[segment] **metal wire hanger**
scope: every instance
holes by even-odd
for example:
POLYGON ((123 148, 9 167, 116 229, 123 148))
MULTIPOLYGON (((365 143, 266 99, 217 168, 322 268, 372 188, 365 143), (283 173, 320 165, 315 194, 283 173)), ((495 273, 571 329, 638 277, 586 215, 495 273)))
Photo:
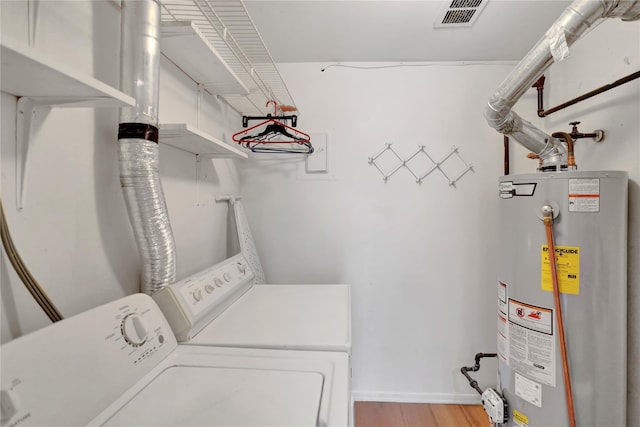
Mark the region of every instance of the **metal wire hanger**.
POLYGON ((276 101, 271 100, 266 103, 266 107, 273 103, 274 115, 269 114, 262 117, 249 117, 243 116, 243 125, 245 128, 250 120, 258 120, 267 119, 260 123, 238 132, 232 136, 233 141, 254 152, 259 153, 287 153, 310 154, 314 151, 309 135, 294 128, 297 118, 296 116, 277 116, 277 105, 276 101), (291 120, 294 126, 290 126, 283 121, 291 120), (259 132, 253 134, 249 132, 259 130, 259 132))

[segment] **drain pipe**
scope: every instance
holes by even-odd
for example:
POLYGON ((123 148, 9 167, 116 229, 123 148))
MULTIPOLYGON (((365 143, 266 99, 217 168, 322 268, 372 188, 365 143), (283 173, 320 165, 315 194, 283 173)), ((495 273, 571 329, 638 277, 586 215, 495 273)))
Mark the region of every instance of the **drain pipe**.
POLYGON ((123 0, 121 8, 121 48, 120 85, 121 91, 135 98, 136 106, 120 108, 118 140, 119 148, 120 181, 142 264, 141 281, 141 291, 150 294, 175 281, 175 246, 159 174, 158 121, 160 58, 160 6, 155 0, 123 0))
POLYGON ((640 20, 640 0, 575 0, 560 16, 547 32, 520 62, 491 97, 485 110, 485 117, 489 125, 499 132, 511 136, 526 148, 539 156, 543 164, 543 169, 551 168, 558 171, 566 162, 566 150, 560 141, 542 131, 515 113, 512 108, 521 97, 553 62, 564 59, 568 54, 568 48, 591 27, 599 24, 602 18, 619 17, 623 20, 640 20))

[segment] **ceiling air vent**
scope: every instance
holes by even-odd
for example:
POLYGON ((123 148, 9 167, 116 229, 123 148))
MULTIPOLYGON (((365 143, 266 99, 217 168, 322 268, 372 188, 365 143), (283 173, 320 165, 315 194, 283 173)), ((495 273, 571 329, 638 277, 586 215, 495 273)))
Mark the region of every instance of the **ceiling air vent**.
POLYGON ((447 2, 447 5, 438 16, 434 24, 434 28, 470 27, 474 24, 483 8, 485 7, 488 0, 452 0, 447 2))

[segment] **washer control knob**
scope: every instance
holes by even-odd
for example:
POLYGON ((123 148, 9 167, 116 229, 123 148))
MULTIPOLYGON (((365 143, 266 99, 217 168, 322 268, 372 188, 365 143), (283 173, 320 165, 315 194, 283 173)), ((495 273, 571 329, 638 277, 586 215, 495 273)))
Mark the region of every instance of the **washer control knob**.
POLYGON ((204 288, 207 293, 210 294, 215 290, 214 286, 208 283, 207 283, 204 288))
POLYGON ((223 285, 223 281, 219 278, 215 277, 217 278, 214 278, 214 282, 217 287, 219 287, 223 285))
POLYGON ((148 334, 140 316, 136 314, 128 314, 123 320, 121 324, 121 332, 126 342, 134 347, 138 347, 144 344, 148 338, 148 334))
POLYGON ((223 275, 223 277, 226 282, 230 282, 231 279, 231 275, 227 272, 226 271, 223 275))
POLYGON ((199 302, 202 298, 202 291, 201 289, 197 289, 193 291, 193 297, 196 302, 199 302))
POLYGON ((4 390, 0 390, 0 422, 4 423, 10 421, 13 416, 18 412, 19 406, 19 400, 17 395, 13 391, 2 389, 4 390))

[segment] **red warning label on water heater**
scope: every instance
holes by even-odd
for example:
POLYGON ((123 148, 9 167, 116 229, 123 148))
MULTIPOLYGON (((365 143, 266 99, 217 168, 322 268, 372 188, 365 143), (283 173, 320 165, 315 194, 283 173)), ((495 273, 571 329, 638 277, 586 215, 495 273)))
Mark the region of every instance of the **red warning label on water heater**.
POLYGON ((591 179, 569 179, 569 187, 568 191, 569 205, 569 212, 599 212, 600 192, 598 177, 591 179))
POLYGON ((507 284, 502 282, 498 281, 498 307, 497 338, 497 353, 502 360, 508 364, 508 330, 507 313, 508 309, 507 298, 507 284))
POLYGON ((531 379, 550 386, 555 387, 555 342, 553 332, 553 309, 528 304, 509 298, 508 303, 508 350, 509 364, 514 371, 531 379))
POLYGON ((529 329, 539 332, 551 335, 553 332, 553 325, 552 310, 527 304, 511 299, 509 299, 509 321, 529 329))
POLYGON ((498 282, 498 307, 499 311, 506 315, 507 313, 507 286, 506 284, 502 282, 498 282))

